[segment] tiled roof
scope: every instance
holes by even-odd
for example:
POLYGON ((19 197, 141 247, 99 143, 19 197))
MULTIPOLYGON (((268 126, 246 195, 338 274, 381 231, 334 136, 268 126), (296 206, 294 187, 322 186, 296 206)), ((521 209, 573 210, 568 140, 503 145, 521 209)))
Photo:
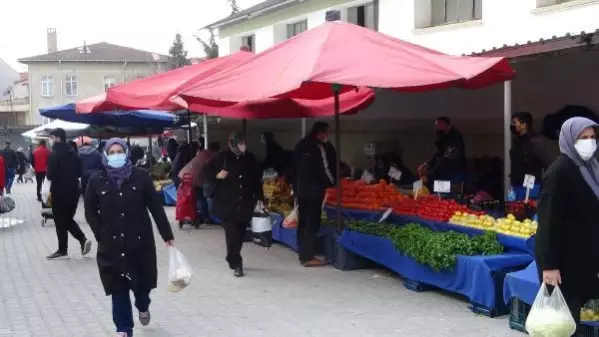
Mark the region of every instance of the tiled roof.
POLYGON ((18 61, 22 63, 39 62, 79 62, 83 61, 108 62, 121 62, 125 61, 135 63, 150 63, 154 62, 163 63, 168 62, 169 57, 167 56, 127 47, 106 43, 105 42, 63 50, 48 54, 41 55, 19 59, 18 61))
POLYGON ((470 55, 475 56, 501 56, 511 58, 539 54, 578 47, 591 46, 599 44, 599 28, 593 32, 581 32, 577 34, 568 33, 560 37, 554 36, 548 39, 544 39, 542 38, 536 41, 528 41, 523 44, 516 43, 512 45, 508 45, 506 44, 500 47, 494 47, 489 50, 483 50, 479 52, 475 52, 470 55))
MULTIPOLYGON (((237 13, 232 14, 227 17, 223 19, 206 26, 205 28, 217 27, 229 21, 249 16, 253 13, 260 11, 269 9, 271 7, 279 5, 291 0, 266 0, 246 9, 241 11, 237 13)), ((304 1, 305 0, 294 0, 290 1, 293 3, 304 1)))

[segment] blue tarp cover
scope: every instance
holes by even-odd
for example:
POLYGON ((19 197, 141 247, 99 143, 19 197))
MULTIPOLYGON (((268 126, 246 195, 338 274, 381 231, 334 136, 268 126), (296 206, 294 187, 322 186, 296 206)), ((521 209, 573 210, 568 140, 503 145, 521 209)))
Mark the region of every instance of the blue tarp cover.
POLYGON ((509 273, 506 276, 504 282, 503 296, 506 304, 510 303, 512 298, 516 298, 530 305, 532 305, 540 287, 539 278, 536 262, 533 261, 526 269, 520 271, 509 273))

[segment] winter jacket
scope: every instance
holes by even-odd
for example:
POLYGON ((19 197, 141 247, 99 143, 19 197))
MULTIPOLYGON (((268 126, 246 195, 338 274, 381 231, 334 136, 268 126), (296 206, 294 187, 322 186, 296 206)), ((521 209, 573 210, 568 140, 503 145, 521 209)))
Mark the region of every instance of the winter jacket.
POLYGON ((52 205, 53 209, 68 207, 67 211, 71 211, 70 209, 74 202, 75 208, 79 197, 79 179, 81 176, 81 165, 78 155, 70 144, 63 142, 59 142, 54 144, 52 153, 49 157, 48 162, 47 177, 51 182, 52 205))
POLYGON ((521 187, 524 181, 524 176, 528 174, 536 177, 535 181, 540 182, 542 178, 542 172, 550 165, 553 158, 545 148, 540 134, 529 132, 527 134, 517 137, 510 152, 511 164, 511 172, 510 177, 512 185, 521 187))
POLYGON ((83 178, 89 178, 93 174, 103 169, 102 158, 102 154, 91 146, 86 145, 81 147, 78 154, 81 164, 81 173, 83 178))
POLYGON ((20 151, 16 151, 17 161, 17 173, 19 174, 23 174, 26 172, 28 165, 28 161, 26 155, 22 152, 20 151))
POLYGON ((16 151, 10 148, 5 148, 0 154, 3 157, 4 161, 4 165, 5 169, 16 169, 18 165, 18 159, 16 153, 16 151))
POLYGON ((335 179, 336 169, 335 165, 336 157, 336 153, 332 145, 324 144, 313 137, 309 136, 300 141, 297 145, 294 151, 294 161, 293 188, 296 196, 301 197, 320 199, 324 197, 326 188, 330 187, 335 185, 335 179))
POLYGON ((121 188, 108 176, 105 170, 95 173, 90 179, 84 200, 85 217, 98 243, 97 260, 100 276, 104 289, 107 295, 119 292, 130 286, 134 291, 138 289, 147 291, 157 287, 157 266, 156 247, 153 232, 153 226, 148 211, 152 214, 154 221, 163 240, 169 241, 174 239, 172 230, 164 210, 161 198, 157 192, 149 175, 141 169, 134 167, 129 179, 125 180, 121 188))
POLYGON ((256 204, 257 200, 264 200, 262 184, 261 180, 262 176, 259 165, 253 154, 249 153, 241 155, 236 155, 230 149, 217 154, 209 164, 206 173, 206 178, 216 182, 213 198, 213 214, 225 222, 249 223, 252 217, 256 204), (229 172, 226 178, 222 180, 217 180, 216 176, 222 170, 229 172))
POLYGON ((436 142, 436 150, 432 158, 427 163, 429 168, 428 173, 430 175, 429 180, 452 180, 459 175, 465 174, 466 170, 466 158, 465 145, 462 134, 456 129, 452 127, 447 134, 445 134, 439 137, 436 142))
POLYGON ((561 155, 548 168, 541 185, 541 192, 537 212, 539 222, 535 240, 536 259, 541 283, 543 270, 560 270, 562 282, 561 286, 564 294, 573 294, 581 298, 599 298, 599 250, 596 245, 599 234, 599 227, 596 222, 599 217, 599 199, 585 181, 577 165, 568 157, 561 155))
POLYGON ((50 155, 50 151, 48 150, 46 146, 38 146, 32 153, 32 165, 36 173, 46 173, 47 171, 48 160, 50 155))

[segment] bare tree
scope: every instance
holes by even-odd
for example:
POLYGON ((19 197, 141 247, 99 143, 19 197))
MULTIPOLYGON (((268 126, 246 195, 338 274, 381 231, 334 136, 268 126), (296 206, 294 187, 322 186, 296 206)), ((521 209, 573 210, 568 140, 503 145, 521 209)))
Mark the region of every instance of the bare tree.
POLYGON ((237 5, 237 1, 235 0, 227 0, 231 9, 231 14, 235 14, 241 11, 240 7, 237 5))
MULTIPOLYGON (((214 29, 210 28, 207 28, 209 35, 208 39, 206 40, 196 35, 195 37, 202 46, 206 55, 206 59, 218 58, 218 43, 217 45, 214 29)), ((231 15, 237 13, 241 11, 240 7, 238 5, 236 0, 227 0, 228 3, 231 9, 231 15)))

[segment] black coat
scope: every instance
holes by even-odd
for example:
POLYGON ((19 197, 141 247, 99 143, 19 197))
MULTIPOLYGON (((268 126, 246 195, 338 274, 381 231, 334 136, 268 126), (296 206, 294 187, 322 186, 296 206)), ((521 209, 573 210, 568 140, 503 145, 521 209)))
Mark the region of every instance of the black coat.
POLYGON ((26 170, 28 163, 27 156, 22 152, 17 151, 16 153, 18 165, 17 168, 17 173, 19 174, 23 174, 27 171, 26 170))
POLYGON ((236 155, 230 149, 217 154, 208 165, 206 172, 207 179, 217 182, 214 191, 212 213, 224 222, 237 222, 242 223, 251 221, 256 204, 258 200, 264 200, 262 184, 261 180, 262 174, 258 163, 253 154, 249 153, 242 155, 236 155), (222 180, 216 180, 216 175, 222 170, 228 171, 228 176, 222 180))
POLYGON ((536 236, 536 259, 540 275, 545 270, 560 270, 564 294, 574 294, 584 298, 596 298, 599 294, 599 250, 596 245, 599 237, 599 200, 585 181, 579 169, 573 161, 562 154, 548 168, 542 183, 540 199, 537 211, 539 219, 539 225, 536 236))
POLYGON ((510 177, 512 185, 522 186, 526 174, 534 175, 537 181, 541 180, 543 171, 550 165, 553 158, 544 147, 544 144, 540 134, 529 132, 527 134, 517 137, 513 146, 510 151, 511 165, 511 170, 510 177))
POLYGON ((144 170, 134 167, 130 178, 125 181, 120 189, 104 170, 91 176, 84 198, 85 214, 86 219, 92 230, 98 243, 97 260, 102 283, 107 295, 117 292, 125 287, 130 278, 130 288, 149 290, 157 287, 157 265, 156 248, 153 232, 152 222, 148 213, 148 209, 153 217, 162 238, 165 242, 173 239, 173 233, 163 207, 162 201, 155 189, 150 177, 144 170))
POLYGON ((466 170, 466 154, 465 143, 462 135, 456 128, 452 127, 447 134, 440 136, 435 143, 436 149, 432 158, 427 162, 429 167, 429 180, 452 180, 458 175, 464 174, 466 170))
POLYGON ((47 177, 51 182, 51 186, 50 190, 52 197, 52 205, 54 209, 65 207, 67 212, 71 212, 73 204, 76 209, 80 193, 79 188, 79 179, 81 176, 81 165, 78 155, 74 150, 71 145, 60 141, 53 146, 53 150, 48 159, 47 172, 47 177))
POLYGON ((294 177, 293 188, 296 196, 309 198, 320 199, 324 198, 326 188, 334 186, 335 182, 336 168, 336 153, 333 145, 324 144, 313 137, 309 136, 300 141, 297 145, 294 151, 294 177))

